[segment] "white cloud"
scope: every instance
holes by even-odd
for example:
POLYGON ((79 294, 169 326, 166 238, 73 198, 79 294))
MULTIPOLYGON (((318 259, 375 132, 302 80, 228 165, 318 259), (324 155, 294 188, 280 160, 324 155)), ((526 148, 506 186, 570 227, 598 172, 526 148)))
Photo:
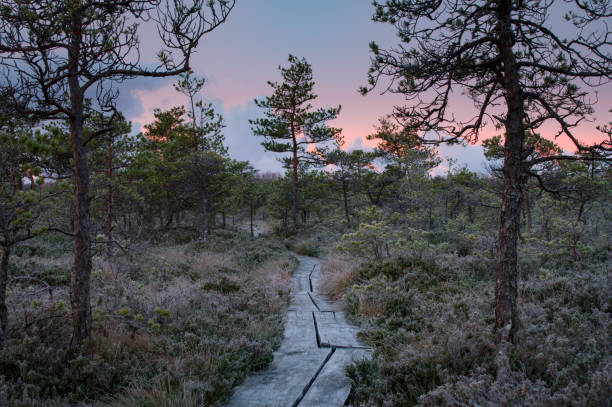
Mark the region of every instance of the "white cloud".
POLYGON ((444 175, 447 173, 449 165, 448 159, 455 160, 454 168, 467 167, 470 171, 482 174, 486 172, 486 159, 484 155, 484 151, 482 145, 468 145, 464 146, 459 144, 454 145, 442 144, 437 148, 440 157, 444 159, 442 163, 432 171, 432 175, 444 175))

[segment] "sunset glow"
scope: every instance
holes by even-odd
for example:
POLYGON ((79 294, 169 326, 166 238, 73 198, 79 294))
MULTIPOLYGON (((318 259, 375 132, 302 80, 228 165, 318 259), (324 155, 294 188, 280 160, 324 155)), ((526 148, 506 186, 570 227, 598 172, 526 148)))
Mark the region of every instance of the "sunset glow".
MULTIPOLYGON (((308 2, 298 2, 253 0, 237 3, 231 19, 203 41, 193 59, 192 65, 196 74, 208 79, 203 91, 204 100, 213 103, 226 120, 227 127, 225 133, 231 153, 240 159, 250 159, 261 170, 279 170, 280 166, 270 154, 266 154, 250 131, 248 120, 256 118, 262 113, 253 103, 253 99, 268 95, 270 91, 267 81, 279 81, 278 65, 286 65, 288 53, 305 57, 312 66, 317 94, 316 106, 343 106, 338 119, 329 124, 343 129, 346 149, 374 147, 374 143, 366 140, 367 135, 373 133, 379 118, 392 113, 394 107, 406 103, 400 95, 381 94, 379 90, 362 97, 357 90, 366 83, 370 60, 369 41, 392 46, 397 41, 393 28, 371 22, 372 7, 369 2, 312 0, 308 2)), ((144 125, 153 121, 153 108, 165 109, 185 103, 185 99, 172 88, 172 79, 144 82, 127 91, 130 95, 122 95, 122 103, 139 104, 137 112, 128 118, 134 123, 133 131, 140 131, 144 125)), ((612 121, 612 87, 600 88, 593 100, 599 100, 595 106, 595 122, 586 122, 574 132, 584 144, 589 144, 602 139, 594 127, 612 121)), ((483 157, 477 158, 460 147, 455 147, 455 158, 472 168, 482 167, 483 157)), ((472 117, 477 109, 466 99, 451 106, 457 117, 472 117)), ((564 150, 575 151, 574 146, 565 136, 555 140, 564 150)), ((552 139, 557 128, 548 124, 542 127, 541 134, 552 139)), ((500 133, 490 125, 481 132, 480 140, 500 133)), ((144 37, 143 41, 152 58, 156 47, 144 37)))

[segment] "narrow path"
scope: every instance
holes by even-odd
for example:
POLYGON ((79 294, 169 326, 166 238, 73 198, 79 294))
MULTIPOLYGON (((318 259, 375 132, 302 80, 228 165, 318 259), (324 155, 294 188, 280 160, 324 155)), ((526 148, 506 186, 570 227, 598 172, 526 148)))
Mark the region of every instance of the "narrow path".
POLYGON ((347 322, 342 312, 331 311, 331 304, 319 295, 316 290, 320 276, 320 261, 314 258, 298 255, 299 265, 293 277, 291 302, 288 312, 283 343, 274 354, 274 360, 268 368, 251 374, 236 390, 227 407, 255 406, 260 407, 306 407, 310 406, 327 407, 343 406, 350 392, 350 383, 345 374, 345 367, 351 362, 368 356, 369 350, 358 342, 356 336, 357 329, 347 322))

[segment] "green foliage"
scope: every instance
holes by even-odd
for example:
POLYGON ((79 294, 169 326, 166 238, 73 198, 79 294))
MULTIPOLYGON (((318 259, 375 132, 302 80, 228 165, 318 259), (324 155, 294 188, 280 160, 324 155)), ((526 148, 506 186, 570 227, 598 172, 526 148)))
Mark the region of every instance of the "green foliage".
POLYGON ((339 199, 343 201, 346 221, 350 224, 352 219, 353 203, 358 197, 364 186, 363 174, 369 171, 373 168, 373 161, 380 155, 375 152, 365 152, 361 150, 354 150, 349 152, 342 150, 339 144, 336 149, 330 150, 323 153, 324 158, 327 163, 333 165, 335 170, 331 175, 332 179, 335 184, 334 190, 338 191, 339 199))
POLYGON ((393 169, 398 176, 403 177, 423 177, 429 171, 440 164, 441 160, 439 159, 435 150, 426 146, 419 137, 416 130, 408 125, 402 128, 397 124, 392 122, 390 118, 381 118, 375 133, 367 136, 367 140, 373 140, 378 142, 376 152, 390 164, 388 170, 393 169))
POLYGON ((197 220, 195 224, 200 238, 210 234, 216 213, 236 211, 235 196, 245 191, 237 186, 246 165, 228 158, 222 130, 225 126, 222 117, 215 112, 211 104, 203 104, 200 93, 205 80, 196 78, 190 73, 184 75, 175 88, 189 97, 190 109, 175 106, 167 111, 155 110, 155 122, 145 125, 145 133, 140 136, 140 142, 126 175, 132 182, 132 189, 126 191, 126 201, 137 207, 139 216, 144 218, 149 227, 156 226, 148 213, 159 214, 160 222, 159 228, 165 230, 169 228, 177 216, 188 211, 194 214, 197 220))
MULTIPOLYGON (((317 98, 313 91, 312 68, 304 58, 300 59, 289 54, 289 67, 279 67, 283 79, 283 83, 267 82, 273 89, 272 95, 262 100, 254 100, 257 106, 265 109, 264 118, 250 120, 254 135, 264 137, 262 144, 266 150, 278 153, 292 153, 282 158, 286 168, 292 170, 292 178, 291 201, 293 232, 298 229, 298 192, 300 188, 298 182, 298 172, 313 164, 324 165, 323 157, 330 143, 334 142, 338 144, 342 144, 341 129, 329 127, 326 123, 336 118, 340 110, 340 105, 336 108, 326 108, 314 109, 310 102, 317 98)), ((306 203, 302 202, 302 211, 306 211, 306 203)), ((288 229, 285 224, 285 230, 287 234, 288 229)))
POLYGON ((390 250, 389 246, 393 244, 394 240, 394 226, 399 219, 399 215, 395 214, 388 216, 381 210, 374 206, 372 206, 359 212, 359 215, 363 220, 357 231, 345 234, 342 239, 343 243, 338 248, 339 251, 366 258, 371 258, 379 260, 390 255, 390 250))
POLYGON ((255 100, 257 106, 265 109, 265 118, 250 121, 254 134, 266 138, 262 143, 266 150, 279 153, 290 152, 297 148, 299 161, 317 159, 317 154, 310 153, 307 149, 308 145, 316 146, 329 141, 339 140, 340 129, 325 126, 326 121, 336 119, 341 107, 313 110, 311 102, 318 97, 312 92, 314 85, 312 77, 312 68, 305 59, 289 55, 289 67, 278 66, 284 82, 267 82, 273 89, 272 95, 262 100, 255 100))
MULTIPOLYGON (((260 174, 247 162, 232 161, 224 144, 223 120, 201 96, 205 81, 188 72, 174 87, 188 98, 188 105, 154 111, 154 119, 139 136, 129 137, 130 125, 120 113, 108 117, 92 110, 92 101, 85 101, 88 162, 91 169, 91 236, 96 236, 93 248, 92 299, 94 338, 86 353, 68 353, 70 305, 67 291, 73 242, 63 234, 49 234, 50 229, 71 233, 72 153, 68 123, 60 120, 45 124, 25 122, 4 103, 0 107, 0 244, 13 247, 8 268, 9 338, 0 353, 0 399, 14 405, 61 405, 97 402, 113 405, 209 405, 221 403, 249 371, 265 366, 282 337, 282 320, 288 297, 286 280, 294 263, 285 250, 318 257, 335 247, 356 262, 340 279, 347 284, 338 292, 350 317, 363 327, 362 339, 375 349, 374 358, 348 368, 354 384, 354 405, 524 404, 603 405, 609 400, 610 352, 607 343, 611 308, 608 269, 612 246, 611 175, 609 163, 594 161, 602 156, 594 151, 556 162, 542 160, 561 153, 559 147, 538 134, 526 133, 523 157, 553 194, 542 194, 536 179, 524 180, 519 249, 521 327, 517 343, 509 348, 507 381, 497 377, 491 313, 501 185, 495 169, 487 176, 450 166, 445 176, 431 177, 431 171, 440 161, 435 150, 423 143, 413 122, 384 119, 369 140, 378 142, 375 152, 344 151, 339 129, 327 126, 341 108, 315 109, 311 66, 304 60, 290 55, 288 67, 280 67, 281 82, 271 82, 272 95, 255 103, 265 110, 265 117, 251 122, 254 134, 263 137, 267 151, 297 154, 286 174, 260 174), (290 226, 293 206, 302 226, 297 237, 290 226), (251 221, 263 235, 248 237, 251 221), (102 257, 102 246, 120 247, 102 257), (318 171, 312 164, 330 165, 318 171)), ((483 141, 488 159, 503 158, 502 136, 483 141)), ((419 87, 418 71, 406 70, 398 83, 401 91, 419 87)), ((582 93, 569 82, 546 76, 544 86, 560 86, 579 99, 582 93)), ((452 78, 463 81, 477 60, 471 57, 461 60, 452 78)), ((400 1, 377 7, 377 19, 395 23, 392 10, 400 1)), ((449 30, 463 30, 464 16, 447 22, 449 30)), ((24 17, 34 21, 39 17, 26 10, 24 17)), ((385 52, 372 44, 377 59, 385 52)), ((169 54, 161 53, 162 62, 170 64, 169 54)), ((608 126, 599 129, 609 137, 608 126)))
POLYGON ((44 231, 44 227, 38 222, 42 208, 43 192, 41 184, 44 180, 41 175, 41 171, 39 158, 34 154, 38 145, 34 140, 34 134, 26 123, 16 122, 7 118, 0 125, 0 246, 11 248, 19 242, 30 239, 44 231), (25 177, 29 178, 30 183, 27 187, 22 184, 25 177))
POLYGON ((610 352, 605 342, 611 313, 610 286, 606 276, 610 256, 609 187, 609 166, 571 161, 544 168, 548 176, 567 192, 549 195, 536 192, 533 184, 527 185, 519 244, 519 268, 522 280, 519 292, 519 302, 521 326, 516 344, 509 349, 509 374, 504 380, 496 377, 499 363, 492 334, 494 321, 491 306, 495 281, 496 228, 499 184, 496 178, 479 176, 462 168, 451 171, 446 177, 427 180, 408 197, 403 193, 398 198, 426 203, 426 208, 412 206, 404 213, 396 211, 402 207, 386 201, 368 215, 359 215, 371 225, 378 225, 376 233, 368 234, 369 228, 358 227, 345 235, 353 239, 339 243, 340 250, 346 251, 353 240, 355 263, 367 258, 343 298, 344 307, 352 320, 362 326, 361 339, 375 349, 372 360, 357 363, 348 369, 354 388, 352 405, 421 405, 460 404, 557 405, 599 405, 610 397, 605 378, 609 374, 610 352), (366 251, 385 241, 389 242, 391 258, 378 258, 366 251), (512 396, 519 389, 523 392, 520 398, 512 396), (388 222, 396 213, 396 222, 388 222))

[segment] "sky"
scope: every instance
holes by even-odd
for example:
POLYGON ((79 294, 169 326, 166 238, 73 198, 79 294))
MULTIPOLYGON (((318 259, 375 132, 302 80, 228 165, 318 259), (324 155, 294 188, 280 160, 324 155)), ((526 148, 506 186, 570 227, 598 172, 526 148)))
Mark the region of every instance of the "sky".
MULTIPOLYGON (((192 67, 196 75, 207 78, 203 93, 204 100, 213 104, 218 112, 223 115, 227 126, 224 133, 232 158, 251 161, 260 171, 281 171, 281 166, 275 153, 267 152, 260 146, 261 139, 252 134, 248 120, 259 117, 262 111, 254 105, 253 99, 269 95, 272 91, 266 81, 280 81, 279 65, 286 66, 289 53, 304 58, 312 65, 315 86, 314 91, 319 97, 314 105, 321 107, 341 105, 340 116, 329 125, 342 128, 347 148, 371 148, 374 144, 364 139, 366 135, 373 133, 379 118, 391 113, 394 106, 403 104, 402 96, 375 92, 363 97, 356 90, 366 84, 370 60, 369 43, 374 40, 383 47, 395 45, 398 41, 393 26, 371 22, 372 8, 370 0, 239 0, 226 22, 203 38, 192 60, 192 67)), ((186 104, 186 99, 171 87, 177 79, 136 79, 122 84, 119 107, 133 124, 133 131, 140 131, 142 126, 153 121, 153 110, 186 104)), ((438 152, 445 158, 453 158, 459 166, 464 165, 474 171, 484 171, 486 161, 480 145, 441 147, 438 152)), ((159 48, 154 31, 141 36, 144 60, 152 59, 159 48)), ((608 110, 612 105, 610 95, 601 96, 597 107, 598 123, 610 122, 612 117, 608 110)), ((445 171, 444 161, 439 171, 445 171)), ((591 124, 587 132, 596 126, 591 124)))

